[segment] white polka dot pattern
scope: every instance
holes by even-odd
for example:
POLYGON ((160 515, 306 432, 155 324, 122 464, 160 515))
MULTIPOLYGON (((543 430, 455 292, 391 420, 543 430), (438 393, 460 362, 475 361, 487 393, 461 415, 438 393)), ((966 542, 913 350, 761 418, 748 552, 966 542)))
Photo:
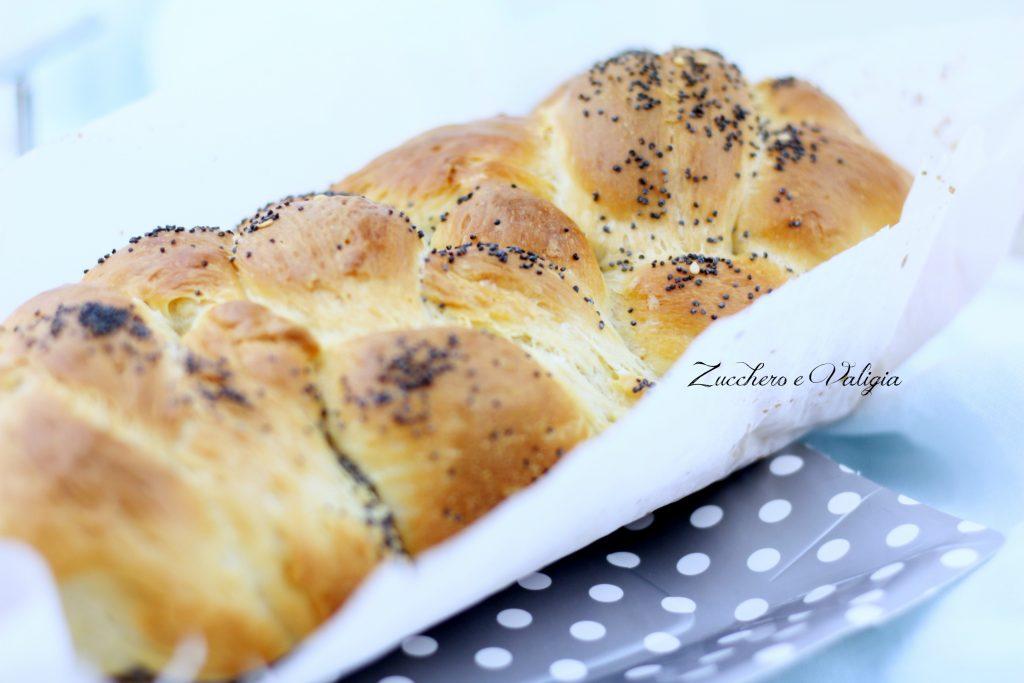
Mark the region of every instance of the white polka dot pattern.
POLYGON ((601 639, 606 633, 606 628, 601 623, 587 620, 574 622, 570 628, 571 635, 578 640, 585 641, 593 641, 601 639))
POLYGON ((695 576, 702 573, 707 570, 710 565, 710 560, 709 556, 703 553, 696 552, 690 553, 684 556, 678 561, 676 566, 679 573, 688 576, 695 576))
POLYGON ((972 548, 958 548, 947 552, 942 555, 940 560, 943 565, 949 568, 957 569, 966 567, 975 563, 978 559, 978 552, 972 548))
POLYGON ((425 657, 433 654, 438 649, 438 643, 433 638, 423 635, 415 635, 407 638, 401 643, 401 648, 406 654, 416 657, 425 657))
POLYGON ((583 680, 586 676, 588 671, 587 667, 583 662, 573 659, 561 659, 552 663, 549 669, 550 676, 556 681, 578 681, 583 680))
POLYGON ((643 642, 645 648, 649 651, 656 654, 662 654, 674 651, 679 648, 681 644, 679 639, 675 636, 669 633, 663 632, 653 632, 644 637, 643 642))
POLYGON ((523 680, 582 681, 706 680, 713 677, 748 678, 761 671, 786 664, 821 643, 885 620, 892 612, 937 590, 952 578, 977 566, 997 548, 1001 537, 981 524, 953 519, 907 497, 887 491, 803 446, 794 446, 690 497, 640 518, 608 537, 542 570, 524 575, 507 589, 450 621, 405 639, 392 655, 344 679, 358 683, 407 683, 440 680, 456 680, 516 683, 523 680))
POLYGON ((496 618, 499 624, 510 629, 518 629, 527 627, 532 623, 533 617, 528 611, 516 608, 507 608, 498 613, 496 618))
POLYGON ((865 593, 860 594, 851 600, 850 604, 854 605, 880 601, 884 597, 885 593, 882 589, 873 589, 865 593))
POLYGON ((596 584, 589 589, 589 594, 592 599, 598 602, 605 603, 609 603, 619 601, 623 596, 623 591, 619 586, 612 584, 596 584))
POLYGON ((691 614, 696 611, 696 603, 690 598, 675 596, 669 596, 661 599, 661 607, 667 611, 678 614, 691 614))
POLYGON ((845 491, 835 495, 829 500, 827 508, 832 514, 841 515, 849 514, 859 506, 861 499, 860 494, 852 491, 845 491))
POLYGON ((626 525, 625 528, 632 531, 639 531, 647 528, 653 523, 654 519, 653 513, 649 513, 626 525))
POLYGON ((834 562, 840 560, 849 552, 850 544, 848 540, 843 538, 838 538, 827 541, 819 547, 816 554, 818 559, 823 562, 828 563, 834 562))
POLYGON ((621 551, 608 554, 606 558, 609 563, 618 567, 631 569, 637 567, 640 563, 640 559, 636 554, 629 552, 623 552, 621 551))
POLYGON ((759 517, 762 521, 770 524, 779 522, 787 518, 792 510, 792 506, 790 502, 784 499, 774 499, 764 504, 759 511, 759 517))
POLYGON ((508 650, 498 647, 486 647, 477 651, 475 655, 475 661, 481 668, 493 670, 505 668, 511 664, 512 660, 512 655, 508 650))
POLYGON ((770 466, 771 473, 780 476, 788 476, 793 474, 800 470, 804 464, 804 460, 799 456, 791 454, 785 454, 774 457, 771 461, 770 466))
POLYGON ((657 664, 650 664, 648 665, 643 665, 631 668, 625 672, 625 676, 626 680, 633 681, 648 679, 658 674, 663 668, 657 664))
POLYGON ((551 584, 553 580, 547 575, 540 572, 535 572, 519 579, 518 584, 525 589, 534 591, 547 589, 551 584))
POLYGON ((755 653, 754 658, 758 663, 770 665, 775 665, 783 663, 794 657, 796 653, 796 647, 790 643, 780 643, 763 648, 755 653))
POLYGON ((886 536, 886 544, 891 547, 896 548, 904 546, 914 541, 917 537, 920 531, 919 527, 916 524, 909 523, 902 524, 892 529, 886 536))
POLYGON ((905 566, 903 562, 896 562, 884 566, 873 572, 869 577, 874 581, 884 581, 898 574, 905 566))
POLYGON ((873 604, 861 604, 852 607, 846 611, 845 618, 851 623, 855 625, 869 625, 878 622, 884 616, 885 612, 881 606, 873 604))
POLYGON ((751 633, 750 629, 742 629, 725 635, 719 638, 717 642, 722 645, 726 645, 739 642, 748 639, 751 633))
POLYGON ((781 558, 779 551, 774 548, 761 548, 753 552, 747 559, 747 566, 751 571, 758 572, 765 572, 775 568, 778 564, 781 558))
POLYGON ((820 601, 835 592, 836 588, 833 584, 824 584, 813 589, 804 596, 803 601, 808 604, 820 601))
POLYGON ((734 611, 734 615, 737 621, 751 621, 764 615, 768 610, 769 606, 767 601, 761 598, 750 598, 738 604, 734 611))
POLYGON ((719 523, 722 519, 724 515, 722 508, 716 505, 706 505, 698 508, 691 514, 690 522, 694 527, 702 529, 709 528, 719 523))

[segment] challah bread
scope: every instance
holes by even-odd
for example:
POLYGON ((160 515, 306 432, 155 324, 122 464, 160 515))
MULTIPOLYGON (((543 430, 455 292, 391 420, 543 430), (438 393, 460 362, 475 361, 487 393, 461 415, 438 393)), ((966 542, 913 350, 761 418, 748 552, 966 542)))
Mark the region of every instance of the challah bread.
POLYGON ((457 532, 553 466, 564 453, 623 414, 705 327, 899 218, 910 177, 869 143, 837 104, 807 83, 787 78, 752 86, 715 52, 678 49, 664 55, 631 51, 566 83, 527 117, 489 120, 430 131, 383 155, 326 192, 271 203, 232 231, 172 228, 157 229, 103 259, 79 283, 44 293, 19 308, 0 329, 0 534, 33 544, 53 567, 76 642, 105 672, 159 671, 182 638, 199 633, 208 644, 204 678, 232 677, 281 656, 340 606, 375 565, 390 554, 416 554, 457 532))

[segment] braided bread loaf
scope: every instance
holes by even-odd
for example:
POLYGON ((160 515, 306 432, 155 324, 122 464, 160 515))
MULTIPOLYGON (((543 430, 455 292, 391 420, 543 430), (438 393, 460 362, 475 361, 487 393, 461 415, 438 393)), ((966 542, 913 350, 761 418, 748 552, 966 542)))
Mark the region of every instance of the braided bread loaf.
POLYGON ((0 534, 31 542, 52 564, 77 644, 109 673, 160 669, 182 637, 199 632, 209 645, 204 677, 229 677, 279 657, 338 608, 380 560, 392 553, 416 554, 452 535, 551 467, 561 455, 624 413, 705 327, 899 218, 910 177, 869 143, 836 103, 805 82, 789 78, 751 85, 716 52, 678 49, 664 55, 633 52, 606 61, 562 86, 530 115, 441 128, 411 140, 324 192, 272 203, 233 230, 158 228, 101 260, 80 283, 43 293, 17 310, 0 331, 0 534))

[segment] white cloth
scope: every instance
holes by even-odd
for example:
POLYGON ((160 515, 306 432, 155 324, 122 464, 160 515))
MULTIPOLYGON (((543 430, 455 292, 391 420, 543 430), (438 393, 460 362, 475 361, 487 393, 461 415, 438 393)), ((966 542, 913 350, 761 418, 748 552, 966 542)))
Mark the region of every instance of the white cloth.
POLYGON ((58 594, 45 561, 31 548, 19 543, 0 541, 0 676, 0 683, 23 681, 38 681, 42 683, 87 683, 98 680, 86 667, 78 664, 70 637, 63 619, 58 594))

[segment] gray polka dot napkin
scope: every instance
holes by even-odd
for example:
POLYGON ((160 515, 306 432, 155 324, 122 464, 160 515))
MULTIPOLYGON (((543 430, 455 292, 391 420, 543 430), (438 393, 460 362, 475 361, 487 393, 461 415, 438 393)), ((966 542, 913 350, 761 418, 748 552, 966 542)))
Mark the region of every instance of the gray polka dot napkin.
POLYGON ((587 681, 747 681, 785 664, 855 630, 876 624, 924 599, 991 556, 1002 543, 1002 536, 977 524, 959 520, 883 488, 805 446, 796 445, 752 465, 695 494, 644 517, 580 551, 528 576, 474 607, 424 633, 409 637, 393 653, 344 680, 359 683, 485 683, 587 681))

